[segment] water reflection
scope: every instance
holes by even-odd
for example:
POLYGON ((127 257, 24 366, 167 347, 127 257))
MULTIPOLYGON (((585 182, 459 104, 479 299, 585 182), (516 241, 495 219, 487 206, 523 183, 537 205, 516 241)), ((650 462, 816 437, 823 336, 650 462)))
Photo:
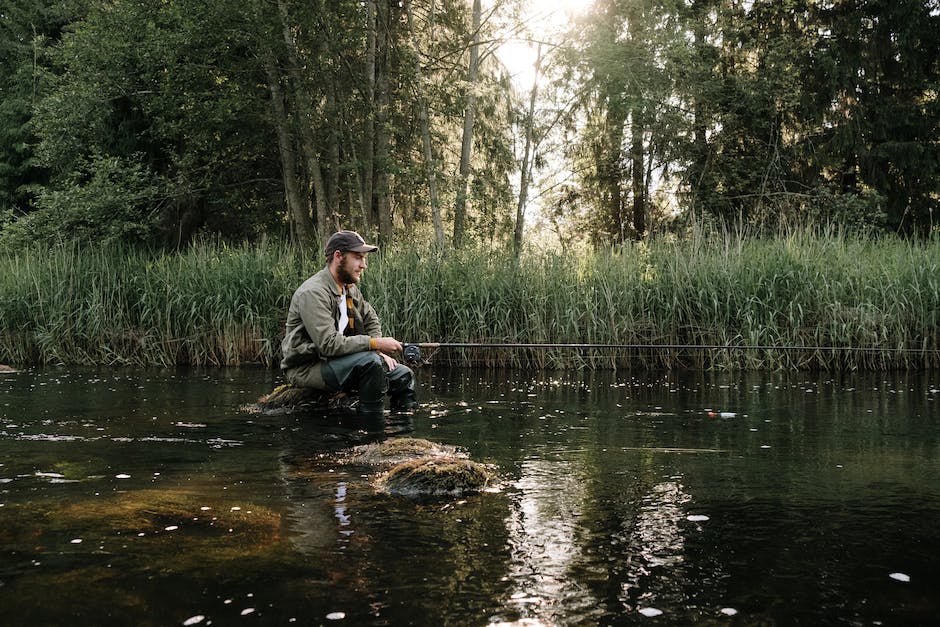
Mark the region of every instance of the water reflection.
POLYGON ((579 559, 578 537, 581 524, 581 513, 587 494, 583 474, 573 464, 562 461, 529 459, 524 461, 520 469, 520 477, 514 482, 511 508, 506 523, 511 559, 509 567, 510 588, 509 605, 518 607, 519 614, 551 621, 557 618, 555 604, 563 598, 566 611, 590 612, 596 605, 596 600, 573 580, 570 572, 579 559))
POLYGON ((940 386, 935 374, 854 374, 574 373, 550 377, 514 372, 425 371, 419 376, 428 407, 410 419, 362 423, 354 420, 247 416, 236 409, 273 388, 275 374, 263 370, 208 373, 56 370, 20 373, 0 383, 0 614, 30 625, 177 624, 201 616, 200 624, 305 624, 518 624, 539 625, 656 624, 929 624, 939 612, 933 558, 940 549, 940 531, 928 522, 940 518, 940 386), (465 448, 474 460, 494 464, 506 482, 502 492, 455 499, 412 501, 376 492, 373 469, 343 463, 339 454, 356 445, 407 434, 465 448))
POLYGON ((280 459, 281 478, 284 483, 288 500, 287 517, 292 545, 302 553, 315 554, 338 543, 345 544, 355 532, 353 513, 356 504, 350 505, 347 500, 362 492, 372 492, 367 477, 362 475, 362 469, 346 467, 339 463, 337 454, 359 445, 377 442, 400 433, 405 433, 413 430, 412 416, 389 417, 332 416, 313 415, 290 417, 291 428, 282 435, 280 459))

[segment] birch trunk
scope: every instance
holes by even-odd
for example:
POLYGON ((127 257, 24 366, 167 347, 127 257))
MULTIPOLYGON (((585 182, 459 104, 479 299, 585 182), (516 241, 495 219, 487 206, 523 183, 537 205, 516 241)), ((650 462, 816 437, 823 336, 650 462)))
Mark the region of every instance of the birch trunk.
POLYGON ((390 241, 392 235, 390 205, 390 183, 388 174, 391 136, 388 122, 390 98, 391 44, 393 40, 393 31, 396 20, 392 18, 390 3, 380 1, 377 5, 377 42, 375 92, 375 157, 373 165, 373 209, 371 213, 372 223, 378 226, 379 240, 385 242, 390 241))
POLYGON ((472 39, 468 72, 467 89, 467 102, 465 111, 458 184, 454 214, 454 232, 453 241, 456 248, 461 246, 465 234, 467 217, 467 201, 476 108, 476 91, 479 67, 479 55, 481 16, 481 0, 473 0, 472 31, 472 39))
POLYGON ((644 163, 644 137, 645 129, 643 121, 643 115, 638 105, 632 113, 631 136, 631 156, 633 208, 632 217, 634 236, 637 240, 642 239, 646 229, 646 171, 644 163))
POLYGON ((290 19, 285 0, 277 0, 281 21, 282 35, 288 57, 288 69, 295 107, 300 117, 300 137, 308 184, 307 204, 313 201, 314 228, 317 233, 325 232, 328 222, 328 216, 326 200, 327 193, 322 173, 316 139, 313 132, 314 124, 314 99, 306 85, 299 70, 300 64, 295 41, 290 31, 290 19))
POLYGON ((365 95, 367 110, 365 117, 365 129, 362 144, 362 161, 360 167, 360 180, 361 184, 359 194, 363 223, 363 229, 367 232, 371 230, 372 216, 375 143, 375 102, 376 68, 378 30, 376 0, 365 0, 367 37, 365 67, 364 71, 365 95))
POLYGON ((528 192, 531 175, 531 161, 533 149, 533 132, 535 108, 537 97, 539 76, 542 57, 542 43, 538 44, 533 83, 530 95, 529 106, 526 119, 524 152, 520 178, 520 192, 517 206, 516 221, 513 240, 514 255, 518 259, 521 253, 523 239, 525 210, 528 200, 528 192))
POLYGON ((437 184, 435 163, 432 146, 427 100, 424 90, 423 75, 416 40, 414 34, 414 26, 411 0, 406 0, 404 4, 406 10, 408 22, 408 32, 415 56, 414 65, 416 100, 417 100, 419 121, 422 135, 422 144, 426 175, 428 183, 430 208, 436 243, 439 247, 444 245, 444 235, 437 184))
POLYGON ((313 243, 314 236, 309 214, 301 196, 297 175, 297 166, 296 155, 292 144, 288 118, 284 99, 284 95, 273 54, 267 50, 265 57, 265 67, 272 104, 276 132, 289 219, 293 233, 299 243, 305 245, 313 243))

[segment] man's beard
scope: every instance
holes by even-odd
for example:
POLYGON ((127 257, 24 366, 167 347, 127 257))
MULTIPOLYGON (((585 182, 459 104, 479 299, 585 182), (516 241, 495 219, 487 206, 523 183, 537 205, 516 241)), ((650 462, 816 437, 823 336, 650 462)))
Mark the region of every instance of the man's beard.
POLYGON ((351 272, 347 270, 345 264, 345 260, 337 269, 337 276, 341 283, 346 284, 356 284, 358 280, 351 272))

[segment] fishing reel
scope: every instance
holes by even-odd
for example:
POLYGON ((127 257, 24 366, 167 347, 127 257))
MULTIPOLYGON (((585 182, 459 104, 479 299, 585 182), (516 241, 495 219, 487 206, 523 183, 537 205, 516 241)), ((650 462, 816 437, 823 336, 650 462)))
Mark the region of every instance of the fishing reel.
POLYGON ((406 364, 411 367, 418 367, 427 364, 422 355, 421 348, 416 344, 406 344, 403 348, 403 359, 406 364))

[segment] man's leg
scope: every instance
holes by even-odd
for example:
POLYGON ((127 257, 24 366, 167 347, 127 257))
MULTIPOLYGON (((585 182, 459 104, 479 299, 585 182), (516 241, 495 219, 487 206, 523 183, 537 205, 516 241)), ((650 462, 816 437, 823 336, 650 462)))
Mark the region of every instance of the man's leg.
POLYGON ((385 363, 381 355, 373 351, 364 351, 331 359, 324 363, 322 370, 324 382, 331 389, 358 393, 359 401, 358 412, 362 414, 382 413, 384 406, 384 397, 389 388, 385 363))
POLYGON ((387 376, 388 382, 388 392, 391 398, 391 411, 408 411, 414 409, 418 406, 415 390, 415 380, 413 371, 409 367, 399 363, 387 376))

